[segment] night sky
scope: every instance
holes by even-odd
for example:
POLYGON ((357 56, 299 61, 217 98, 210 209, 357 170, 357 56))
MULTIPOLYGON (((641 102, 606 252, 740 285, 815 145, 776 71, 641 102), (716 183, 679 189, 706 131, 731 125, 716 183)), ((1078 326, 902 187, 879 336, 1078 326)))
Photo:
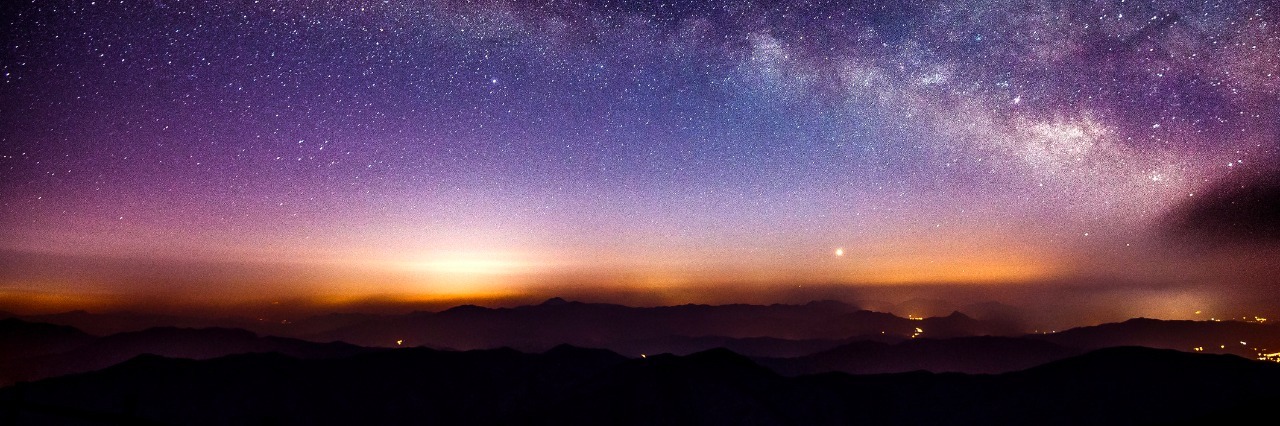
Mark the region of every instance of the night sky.
POLYGON ((115 306, 132 300, 155 305, 256 303, 282 298, 339 304, 360 300, 473 300, 577 294, 654 303, 717 303, 820 296, 835 289, 941 287, 952 290, 1093 293, 1134 313, 1168 317, 1280 299, 1280 172, 1280 4, 1270 1, 671 1, 54 1, 8 2, 3 6, 0 95, 0 309, 23 310, 115 306))

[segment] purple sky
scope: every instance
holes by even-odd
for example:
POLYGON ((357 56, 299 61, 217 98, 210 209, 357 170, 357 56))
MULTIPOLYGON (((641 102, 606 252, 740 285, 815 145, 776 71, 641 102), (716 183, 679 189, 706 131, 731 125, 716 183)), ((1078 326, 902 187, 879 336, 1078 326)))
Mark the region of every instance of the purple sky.
POLYGON ((90 307, 121 300, 239 303, 291 296, 339 303, 366 298, 426 300, 627 292, 670 303, 753 301, 799 285, 842 287, 933 285, 1020 288, 1158 289, 1141 306, 1156 317, 1255 301, 1261 307, 1279 297, 1275 176, 1280 126, 1280 5, 1267 1, 802 2, 492 1, 51 1, 6 4, 0 76, 0 251, 0 304, 20 309, 90 307))

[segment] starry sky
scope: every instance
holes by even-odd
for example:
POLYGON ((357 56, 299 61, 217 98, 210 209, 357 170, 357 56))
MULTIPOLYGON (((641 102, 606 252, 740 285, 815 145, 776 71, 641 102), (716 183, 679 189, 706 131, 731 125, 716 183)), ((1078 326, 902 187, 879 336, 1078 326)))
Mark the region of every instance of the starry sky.
POLYGON ((146 0, 35 0, 4 4, 0 88, 0 302, 14 310, 103 306, 141 300, 156 305, 254 303, 283 297, 337 304, 369 299, 452 300, 576 294, 653 303, 764 301, 824 295, 798 289, 945 287, 953 292, 1061 290, 1129 303, 1153 317, 1280 298, 1280 211, 1280 5, 1269 1, 722 1, 146 0))

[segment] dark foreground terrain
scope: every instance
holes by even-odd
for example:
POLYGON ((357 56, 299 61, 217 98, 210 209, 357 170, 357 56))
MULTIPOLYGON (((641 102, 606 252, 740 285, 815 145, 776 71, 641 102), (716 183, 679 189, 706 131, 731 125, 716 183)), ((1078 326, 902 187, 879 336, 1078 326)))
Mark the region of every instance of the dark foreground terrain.
POLYGON ((995 375, 938 374, 923 372, 877 375, 826 374, 785 377, 728 350, 713 350, 685 356, 662 355, 631 359, 608 351, 562 346, 537 355, 505 349, 460 352, 413 348, 368 352, 340 358, 305 359, 272 353, 246 354, 206 360, 176 359, 145 355, 100 371, 46 379, 0 389, 0 422, 7 424, 756 424, 1112 424, 1225 423, 1267 414, 1280 396, 1280 365, 1235 357, 1133 347, 1103 349, 1018 372, 995 375))
POLYGON ((434 313, 418 312, 402 315, 328 315, 255 331, 226 326, 210 327, 198 320, 75 312, 52 316, 0 319, 0 425, 109 424, 828 424, 1230 424, 1269 418, 1280 397, 1280 364, 1255 360, 1280 349, 1280 326, 1258 322, 1132 320, 1047 333, 1014 333, 1005 323, 958 314, 934 318, 903 318, 833 302, 764 306, 742 305, 641 308, 551 300, 538 305, 506 309, 465 306, 434 313), (185 327, 143 327, 162 319, 185 327))

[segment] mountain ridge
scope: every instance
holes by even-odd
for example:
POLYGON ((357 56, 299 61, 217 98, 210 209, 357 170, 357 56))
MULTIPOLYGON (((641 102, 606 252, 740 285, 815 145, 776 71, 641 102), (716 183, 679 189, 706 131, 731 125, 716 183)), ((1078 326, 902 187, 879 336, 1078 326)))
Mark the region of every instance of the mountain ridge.
POLYGON ((785 377, 729 350, 715 349, 684 356, 664 355, 630 359, 611 352, 563 345, 543 353, 526 353, 504 348, 456 352, 414 348, 364 353, 343 358, 305 359, 270 353, 234 355, 204 360, 189 360, 143 355, 103 370, 43 380, 0 390, 0 417, 29 422, 48 422, 88 413, 111 419, 161 423, 214 424, 275 422, 285 424, 394 423, 409 421, 449 424, 533 423, 537 424, 746 423, 847 424, 853 422, 981 424, 1127 424, 1200 418, 1233 409, 1267 410, 1258 398, 1279 398, 1280 366, 1236 357, 1134 347, 1102 349, 1018 372, 990 375, 915 372, 871 375, 835 373, 785 377))

